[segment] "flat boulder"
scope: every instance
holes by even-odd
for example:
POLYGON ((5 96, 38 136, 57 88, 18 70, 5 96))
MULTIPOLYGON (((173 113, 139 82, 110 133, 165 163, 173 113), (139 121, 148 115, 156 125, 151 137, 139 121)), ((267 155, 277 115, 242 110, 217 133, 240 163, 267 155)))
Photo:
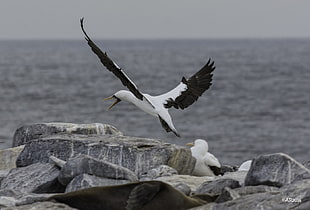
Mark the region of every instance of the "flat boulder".
POLYGON ((17 167, 22 167, 30 165, 37 162, 46 163, 50 161, 50 156, 54 156, 62 160, 66 161, 82 154, 101 160, 127 168, 135 173, 138 177, 152 169, 160 165, 167 165, 177 170, 178 174, 191 174, 195 164, 195 159, 192 157, 190 149, 180 146, 153 139, 123 136, 109 135, 89 135, 63 134, 61 135, 56 135, 40 138, 26 143, 24 149, 18 157, 16 163, 17 167))
POLYGON ((126 168, 103 160, 99 160, 94 158, 87 155, 82 155, 68 160, 63 166, 58 177, 59 182, 63 184, 63 185, 67 185, 72 179, 79 175, 83 174, 87 174, 94 175, 99 177, 115 179, 119 179, 128 180, 133 182, 138 181, 138 177, 133 172, 126 168))
POLYGON ((104 178, 92 175, 86 174, 83 174, 76 176, 67 186, 65 191, 66 193, 92 187, 105 186, 112 186, 116 185, 127 184, 131 182, 129 180, 125 180, 119 179, 118 180, 114 179, 104 178))
POLYGON ((70 134, 89 135, 93 134, 102 135, 123 135, 119 130, 112 126, 107 124, 98 123, 84 124, 62 123, 41 123, 38 124, 25 125, 17 129, 13 137, 13 147, 23 145, 32 140, 53 135, 60 134, 70 134))
POLYGON ((275 154, 271 154, 258 156, 258 157, 253 159, 251 167, 246 176, 245 181, 245 186, 265 185, 279 187, 289 184, 291 184, 295 182, 303 179, 310 176, 310 170, 305 167, 300 163, 295 160, 291 157, 285 154, 281 153, 277 153, 275 154))

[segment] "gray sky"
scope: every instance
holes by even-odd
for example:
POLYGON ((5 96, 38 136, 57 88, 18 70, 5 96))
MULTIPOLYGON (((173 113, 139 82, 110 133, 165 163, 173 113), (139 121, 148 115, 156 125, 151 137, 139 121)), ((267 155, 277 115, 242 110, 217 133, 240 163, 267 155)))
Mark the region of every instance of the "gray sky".
POLYGON ((149 38, 248 38, 256 37, 260 38, 277 37, 286 38, 295 37, 310 38, 310 0, 304 0, 229 0, 225 1, 221 0, 136 0, 1 0, 0 13, 0 39, 80 39, 82 35, 79 26, 79 17, 85 17, 86 30, 94 38, 112 38, 116 39, 149 38))

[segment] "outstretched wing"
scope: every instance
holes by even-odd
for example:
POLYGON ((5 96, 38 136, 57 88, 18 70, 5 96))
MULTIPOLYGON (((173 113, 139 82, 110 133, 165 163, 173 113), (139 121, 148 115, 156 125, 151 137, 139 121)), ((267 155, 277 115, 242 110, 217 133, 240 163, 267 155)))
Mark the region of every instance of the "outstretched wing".
POLYGON ((184 109, 191 105, 211 86, 212 78, 213 74, 212 73, 215 68, 214 63, 209 59, 206 65, 200 70, 188 79, 183 77, 181 83, 177 87, 166 93, 158 96, 157 97, 161 99, 164 103, 165 108, 169 108, 173 107, 177 109, 184 109))
POLYGON ((122 84, 128 88, 138 99, 143 100, 143 96, 141 92, 137 89, 137 87, 130 79, 122 70, 118 65, 109 58, 106 52, 102 52, 98 46, 91 40, 84 29, 83 24, 83 18, 80 19, 81 28, 85 36, 85 38, 92 50, 99 58, 102 64, 117 77, 121 80, 122 84))

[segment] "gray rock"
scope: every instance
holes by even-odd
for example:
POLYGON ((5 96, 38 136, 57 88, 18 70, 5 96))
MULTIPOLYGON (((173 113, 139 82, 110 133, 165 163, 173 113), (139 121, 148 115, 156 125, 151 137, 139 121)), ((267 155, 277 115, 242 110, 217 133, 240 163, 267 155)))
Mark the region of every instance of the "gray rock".
POLYGON ((285 154, 281 153, 275 153, 277 154, 262 155, 254 159, 245 179, 245 186, 254 185, 266 185, 280 187, 284 185, 290 184, 294 182, 302 179, 310 174, 310 170, 306 168, 301 164, 289 156, 285 154))
POLYGON ((7 207, 15 206, 18 201, 16 198, 8 196, 0 196, 0 209, 4 209, 2 208, 7 207))
POLYGON ((18 191, 10 189, 3 189, 5 190, 0 190, 0 208, 1 210, 5 207, 13 207, 25 205, 43 201, 46 201, 47 199, 56 194, 47 194, 29 193, 25 193, 18 191))
MULTIPOLYGON (((310 173, 305 172, 302 176, 303 176, 304 179, 310 179, 310 173)), ((310 170, 310 161, 308 161, 303 164, 304 166, 305 167, 310 170)))
POLYGON ((18 147, 10 148, 8 149, 0 150, 0 170, 11 169, 16 167, 15 163, 18 155, 19 155, 22 150, 23 150, 24 146, 20 146, 18 147))
POLYGON ((17 196, 17 201, 15 205, 18 206, 30 204, 43 201, 45 201, 51 196, 56 194, 45 194, 29 193, 25 193, 27 194, 22 194, 17 196))
POLYGON ((122 135, 122 133, 114 127, 110 125, 98 123, 86 124, 61 123, 60 123, 43 123, 39 124, 26 125, 21 127, 16 130, 13 139, 13 147, 25 144, 31 140, 58 134, 70 134, 89 135, 93 134, 102 135, 122 135))
POLYGON ((232 200, 220 203, 214 203, 207 205, 198 207, 192 209, 195 210, 210 209, 215 210, 230 209, 234 210, 241 209, 262 209, 266 210, 281 209, 299 209, 303 210, 310 209, 310 179, 305 179, 300 181, 297 181, 293 184, 287 185, 280 188, 265 186, 255 186, 257 187, 250 186, 242 188, 238 188, 231 190, 230 194, 232 195, 232 200), (241 192, 247 192, 244 194, 241 192))
POLYGON ((129 169, 139 176, 147 171, 160 165, 167 165, 177 170, 179 174, 190 174, 194 168, 195 160, 191 155, 190 149, 172 144, 165 143, 159 140, 121 136, 110 135, 102 136, 95 135, 91 136, 77 135, 61 135, 59 136, 52 136, 39 139, 28 142, 16 161, 16 165, 20 167, 29 165, 38 162, 46 163, 50 161, 49 157, 52 155, 65 161, 81 154, 85 154, 100 160, 104 160, 129 169))
POLYGON ((11 189, 1 189, 0 192, 0 197, 4 196, 7 197, 15 197, 21 193, 11 189))
POLYGON ((191 193, 191 188, 187 185, 183 183, 177 183, 177 184, 173 186, 173 187, 182 192, 186 195, 190 195, 191 193))
POLYGON ((103 160, 99 160, 89 156, 85 155, 80 155, 72 159, 69 159, 66 163, 62 168, 58 177, 59 182, 63 184, 63 185, 67 185, 73 178, 79 175, 84 174, 97 175, 95 176, 115 179, 124 179, 132 181, 137 181, 138 179, 136 175, 133 172, 126 168, 103 160))
POLYGON ((240 197, 241 196, 249 195, 258 193, 273 192, 279 192, 279 188, 275 187, 267 186, 263 185, 259 185, 257 186, 247 186, 233 189, 226 187, 223 190, 221 194, 216 201, 218 203, 225 202, 227 201, 236 199, 240 197))
POLYGON ((234 189, 238 194, 242 196, 247 195, 259 193, 272 192, 278 192, 279 190, 279 188, 277 187, 268 186, 264 185, 258 185, 256 186, 246 186, 239 188, 234 189))
POLYGON ((239 193, 238 195, 238 192, 235 192, 237 191, 228 187, 224 187, 224 188, 219 196, 215 201, 217 203, 221 203, 231 200, 237 199, 237 198, 241 197, 239 193))
POLYGON ((6 169, 4 170, 0 170, 0 185, 1 187, 1 182, 9 173, 11 169, 6 169))
POLYGON ((216 204, 212 202, 213 203, 209 203, 205 205, 200 206, 193 208, 189 209, 192 210, 213 210, 214 205, 216 205, 216 204))
POLYGON ((49 157, 51 161, 51 162, 55 164, 57 167, 62 168, 66 163, 67 162, 62 160, 58 158, 55 157, 55 156, 51 156, 49 157))
POLYGON ((238 166, 230 165, 221 165, 220 174, 222 174, 222 175, 229 172, 234 172, 238 170, 238 166))
POLYGON ((121 180, 109 179, 95 176, 86 174, 82 174, 80 175, 75 177, 67 186, 65 192, 70 192, 87 188, 101 186, 111 186, 115 185, 126 184, 130 182, 131 181, 125 180, 121 180))
POLYGON ((203 183, 207 181, 213 181, 217 178, 213 177, 207 176, 199 176, 181 175, 173 175, 171 176, 165 176, 156 178, 155 180, 164 182, 173 186, 177 186, 181 183, 186 185, 191 188, 191 192, 195 192, 199 186, 203 183))
POLYGON ((57 178, 60 172, 58 168, 52 164, 46 164, 38 163, 26 167, 10 169, 12 170, 9 173, 1 182, 0 189, 10 189, 21 192, 33 192, 38 193, 57 192, 61 192, 65 189, 58 183, 57 178))
POLYGON ((31 204, 37 202, 44 201, 48 198, 54 194, 45 194, 27 193, 23 193, 12 190, 0 190, 0 206, 1 210, 3 207, 9 207, 22 205, 31 204))
POLYGON ((60 210, 58 209, 65 210, 76 210, 76 208, 73 208, 67 205, 61 203, 49 202, 39 202, 35 203, 26 205, 18 206, 3 208, 1 209, 4 210, 46 210, 44 209, 53 210, 60 210))
POLYGON ((140 177, 140 181, 146 181, 153 180, 159 177, 166 176, 170 176, 178 174, 178 172, 173 168, 169 166, 165 165, 161 165, 157 167, 150 170, 145 174, 144 174, 140 177))
POLYGON ((232 189, 240 187, 239 182, 235 180, 231 179, 220 179, 210 182, 205 182, 201 184, 198 188, 196 192, 196 194, 212 194, 214 195, 221 194, 222 190, 226 187, 228 187, 232 189))

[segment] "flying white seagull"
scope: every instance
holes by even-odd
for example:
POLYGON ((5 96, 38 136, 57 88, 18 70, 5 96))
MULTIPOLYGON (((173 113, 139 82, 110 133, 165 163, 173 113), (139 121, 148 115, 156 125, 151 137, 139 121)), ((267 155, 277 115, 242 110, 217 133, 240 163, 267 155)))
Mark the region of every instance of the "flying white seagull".
POLYGON ((121 101, 127 101, 132 103, 145 112, 153 116, 158 117, 163 128, 168 132, 173 132, 176 136, 181 137, 174 126, 170 115, 168 111, 169 108, 173 107, 177 109, 182 109, 186 108, 195 102, 211 85, 212 77, 212 73, 215 68, 214 63, 209 59, 206 65, 204 66, 196 73, 188 79, 183 77, 179 85, 170 91, 161 95, 155 96, 150 96, 152 95, 142 93, 127 75, 122 70, 118 65, 109 58, 106 52, 101 51, 97 45, 92 41, 85 31, 83 25, 83 17, 80 20, 82 30, 85 36, 85 38, 92 50, 99 58, 102 64, 117 77, 121 80, 122 84, 130 90, 121 90, 117 92, 112 96, 103 100, 116 99, 116 100, 108 109, 108 110, 121 101))

